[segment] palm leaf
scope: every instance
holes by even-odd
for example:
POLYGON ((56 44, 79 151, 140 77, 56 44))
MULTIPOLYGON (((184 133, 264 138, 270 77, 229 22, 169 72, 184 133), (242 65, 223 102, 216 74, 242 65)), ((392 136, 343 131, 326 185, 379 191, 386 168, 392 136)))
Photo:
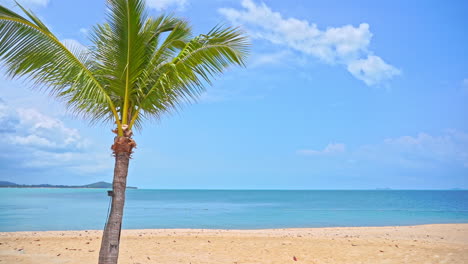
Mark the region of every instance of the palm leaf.
POLYGON ((36 16, 18 4, 23 11, 30 17, 32 21, 28 20, 12 11, 0 5, 0 60, 5 67, 7 75, 13 78, 23 76, 32 81, 34 87, 46 89, 52 95, 65 101, 75 113, 91 119, 109 119, 117 114, 109 96, 90 71, 87 66, 90 62, 90 56, 85 52, 79 52, 75 54, 64 46, 36 16))
POLYGON ((191 28, 186 21, 170 16, 162 15, 155 18, 147 18, 144 0, 109 0, 107 22, 94 27, 91 36, 92 46, 84 50, 66 45, 59 40, 36 15, 19 5, 28 19, 0 5, 0 61, 5 67, 7 75, 13 78, 24 77, 32 82, 34 87, 44 88, 54 96, 65 101, 73 112, 94 122, 105 120, 116 122, 122 136, 122 123, 140 128, 143 120, 153 118, 159 118, 162 114, 177 110, 185 103, 195 101, 216 76, 222 73, 232 65, 243 66, 249 47, 248 41, 241 31, 235 28, 218 26, 206 34, 193 37, 191 28))
POLYGON ((181 103, 195 101, 198 97, 205 89, 205 84, 211 84, 211 79, 222 73, 231 65, 235 64, 243 66, 248 52, 249 45, 245 36, 236 28, 217 26, 211 30, 208 34, 195 37, 185 44, 178 54, 171 61, 158 65, 157 71, 153 71, 153 80, 146 93, 142 98, 139 104, 140 107, 131 120, 139 122, 138 116, 149 118, 153 116, 157 117, 167 111, 177 109, 181 103))

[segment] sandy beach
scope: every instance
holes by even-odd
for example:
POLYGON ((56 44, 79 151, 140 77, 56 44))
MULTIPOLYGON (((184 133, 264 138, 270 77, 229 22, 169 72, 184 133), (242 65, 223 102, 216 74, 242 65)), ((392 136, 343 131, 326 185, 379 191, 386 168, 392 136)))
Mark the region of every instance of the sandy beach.
MULTIPOLYGON (((445 263, 468 263, 468 224, 443 224, 439 225, 404 226, 400 227, 360 227, 248 230, 169 229, 165 230, 123 230, 119 264, 133 264, 156 263, 161 264, 184 263, 188 264, 211 263, 251 264, 256 263, 307 263, 311 264, 330 263, 445 263)), ((97 263, 101 231, 88 230, 84 231, 11 232, 0 233, 0 263, 22 263, 26 264, 41 263, 65 263, 70 264, 97 263)))

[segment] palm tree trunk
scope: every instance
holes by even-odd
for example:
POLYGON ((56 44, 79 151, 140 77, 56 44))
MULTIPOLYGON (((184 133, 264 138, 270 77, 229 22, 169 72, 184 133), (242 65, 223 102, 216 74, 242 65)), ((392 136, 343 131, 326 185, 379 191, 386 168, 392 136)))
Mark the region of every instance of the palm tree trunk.
POLYGON ((125 198, 126 184, 129 164, 130 156, 132 152, 132 148, 136 145, 132 139, 127 137, 118 137, 111 149, 114 149, 115 161, 113 184, 112 200, 110 213, 104 230, 99 255, 99 264, 117 264, 118 258, 122 221, 125 198))

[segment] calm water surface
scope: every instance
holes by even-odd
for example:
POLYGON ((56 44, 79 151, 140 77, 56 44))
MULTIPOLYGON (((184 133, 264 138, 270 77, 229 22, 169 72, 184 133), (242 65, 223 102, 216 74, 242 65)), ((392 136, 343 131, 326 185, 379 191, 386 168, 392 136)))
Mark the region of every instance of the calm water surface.
MULTIPOLYGON (((468 191, 298 191, 246 191, 204 190, 128 190, 123 228, 128 229, 161 228, 199 228, 244 229, 301 227, 365 226, 406 225, 440 223, 468 223, 468 191)), ((0 193, 0 231, 82 230, 103 228, 108 209, 109 201, 106 190, 102 189, 27 189, 1 188, 0 193)))

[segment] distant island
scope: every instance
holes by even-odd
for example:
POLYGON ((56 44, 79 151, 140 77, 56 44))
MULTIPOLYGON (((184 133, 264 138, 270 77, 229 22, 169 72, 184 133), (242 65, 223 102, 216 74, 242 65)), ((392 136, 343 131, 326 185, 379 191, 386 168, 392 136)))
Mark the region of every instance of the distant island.
MULTIPOLYGON (((77 186, 71 185, 61 185, 41 184, 35 185, 17 184, 12 182, 4 181, 0 181, 0 188, 99 188, 112 189, 112 184, 110 183, 104 182, 102 181, 90 184, 77 186)), ((137 187, 135 187, 127 186, 127 189, 137 189, 137 187)))

